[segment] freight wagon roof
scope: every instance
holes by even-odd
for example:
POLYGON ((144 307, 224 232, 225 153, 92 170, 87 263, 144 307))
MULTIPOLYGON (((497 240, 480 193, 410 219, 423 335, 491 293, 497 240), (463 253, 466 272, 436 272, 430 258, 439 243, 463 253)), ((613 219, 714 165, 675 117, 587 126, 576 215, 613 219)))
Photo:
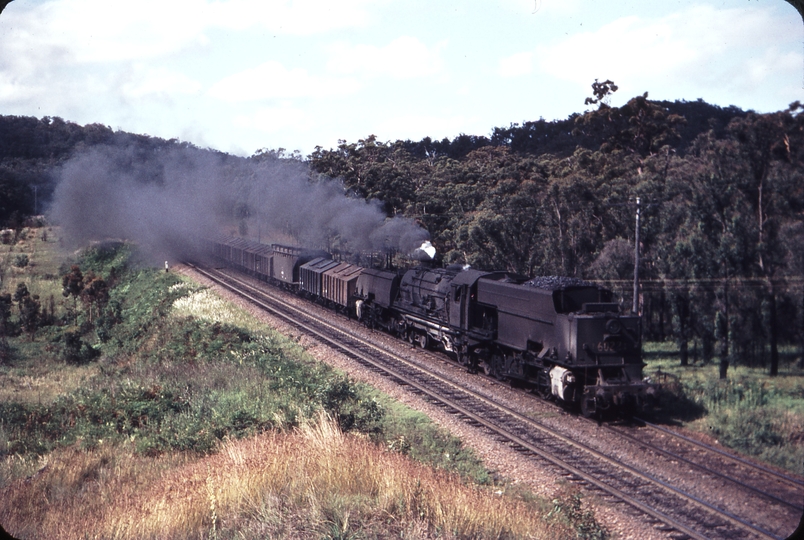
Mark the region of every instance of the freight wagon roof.
POLYGON ((289 256, 302 256, 312 258, 318 257, 331 258, 329 253, 322 250, 277 244, 272 244, 271 247, 274 253, 289 256))
POLYGON ((212 239, 212 241, 228 246, 246 250, 255 253, 262 253, 266 250, 271 253, 271 247, 266 245, 243 238, 223 235, 215 235, 212 239))
POLYGON ((542 276, 531 279, 523 284, 525 285, 550 291, 553 291, 569 287, 597 287, 597 285, 579 278, 556 276, 542 276))
POLYGON ((393 272, 372 268, 364 268, 361 274, 367 277, 374 277, 379 278, 385 280, 392 280, 399 275, 395 272, 393 272))
POLYGON ((263 246, 262 244, 249 240, 240 238, 240 239, 235 238, 232 242, 231 245, 252 253, 257 253, 263 246))
POLYGON ((319 257, 310 261, 302 266, 301 268, 309 270, 319 274, 324 272, 340 264, 328 258, 319 257))
POLYGON ((274 252, 276 253, 288 255, 299 255, 303 252, 303 248, 278 244, 272 244, 271 246, 274 252))
POLYGON ((338 265, 330 269, 325 272, 326 275, 335 277, 342 280, 349 280, 357 277, 364 268, 348 263, 339 263, 338 265))

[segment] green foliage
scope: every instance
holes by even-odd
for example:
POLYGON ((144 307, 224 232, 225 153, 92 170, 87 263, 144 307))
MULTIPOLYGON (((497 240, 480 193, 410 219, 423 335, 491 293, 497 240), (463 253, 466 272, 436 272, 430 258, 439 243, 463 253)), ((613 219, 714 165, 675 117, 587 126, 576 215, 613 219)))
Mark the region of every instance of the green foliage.
MULTIPOLYGON (((419 460, 451 470, 485 484, 492 480, 477 458, 456 440, 435 427, 424 415, 411 413, 383 396, 308 358, 298 345, 279 336, 264 335, 235 326, 173 315, 173 302, 197 291, 197 287, 181 281, 175 274, 144 269, 115 271, 114 286, 109 292, 109 301, 95 327, 99 343, 93 344, 89 326, 47 329, 48 349, 69 366, 96 366, 95 375, 51 401, 0 401, 0 454, 44 454, 58 446, 77 444, 91 448, 103 441, 129 444, 137 451, 151 456, 171 451, 212 452, 225 437, 244 437, 268 429, 286 429, 315 416, 323 409, 336 419, 345 431, 359 432, 419 460)), ((109 276, 114 268, 126 269, 129 250, 120 246, 117 252, 89 252, 78 263, 99 276, 109 276)))
POLYGON ((84 276, 78 265, 72 265, 70 271, 62 277, 63 296, 68 297, 72 296, 75 300, 81 293, 84 286, 84 276))
POLYGON ((95 359, 100 356, 100 351, 96 349, 82 339, 82 332, 79 330, 66 330, 57 338, 61 343, 61 356, 66 363, 73 364, 85 364, 95 359))
POLYGON ((802 383, 804 372, 790 364, 782 377, 770 377, 761 369, 742 366, 735 368, 727 380, 718 380, 716 365, 691 365, 684 368, 678 366, 673 356, 678 350, 669 343, 651 343, 646 345, 646 354, 649 364, 645 371, 666 388, 660 409, 654 412, 654 419, 661 422, 681 422, 712 435, 723 445, 800 474, 804 473, 804 439, 800 436, 804 431, 804 394, 802 383), (666 376, 654 375, 658 367, 666 376))
POLYGON ((29 259, 28 255, 24 254, 16 255, 12 263, 12 265, 19 268, 23 268, 27 267, 29 263, 29 259))
POLYGON ((780 399, 785 393, 763 382, 749 379, 737 379, 694 384, 688 390, 695 400, 707 408, 708 414, 704 422, 711 433, 723 444, 744 453, 758 457, 799 474, 804 473, 804 447, 800 435, 803 422, 792 417, 790 411, 779 404, 780 399))
POLYGON ((32 339, 41 321, 41 316, 40 312, 41 306, 38 295, 31 295, 25 283, 19 282, 12 299, 18 304, 19 314, 18 320, 21 327, 30 335, 32 339))
POLYGON ((594 512, 583 507, 581 494, 577 491, 570 491, 566 490, 552 501, 553 507, 547 515, 548 518, 565 525, 575 532, 575 537, 579 539, 604 540, 610 537, 608 533, 595 519, 594 512))
POLYGON ((382 424, 382 438, 391 450, 401 452, 416 460, 455 472, 477 484, 492 484, 494 480, 488 470, 484 468, 473 451, 464 447, 460 440, 435 427, 426 415, 403 407, 397 404, 389 403, 382 424))
POLYGON ((108 281, 114 281, 114 277, 122 272, 130 266, 130 261, 133 256, 133 249, 131 245, 126 244, 119 242, 110 242, 88 248, 82 252, 79 262, 79 266, 85 270, 101 276, 107 276, 108 281))
POLYGON ((0 336, 7 336, 10 332, 10 320, 12 312, 12 297, 10 293, 0 294, 0 336))

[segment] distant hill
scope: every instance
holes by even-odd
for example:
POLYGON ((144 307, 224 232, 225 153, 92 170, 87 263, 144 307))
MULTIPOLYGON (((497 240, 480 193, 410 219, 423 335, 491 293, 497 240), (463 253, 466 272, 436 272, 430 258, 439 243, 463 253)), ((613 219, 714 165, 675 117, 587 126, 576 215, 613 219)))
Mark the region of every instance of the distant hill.
MULTIPOLYGON (((99 145, 129 146, 146 155, 170 147, 190 148, 199 152, 219 152, 195 147, 190 143, 113 130, 107 126, 95 123, 83 126, 55 117, 0 116, 0 226, 6 226, 46 208, 55 187, 54 171, 80 150, 99 145)), ((628 113, 629 104, 619 108, 608 108, 609 112, 616 114, 614 119, 602 116, 596 111, 572 115, 565 120, 547 121, 542 119, 492 128, 490 136, 460 134, 451 139, 433 140, 428 136, 419 141, 396 141, 396 145, 406 150, 413 158, 422 160, 443 157, 460 160, 476 150, 486 147, 506 147, 518 154, 569 156, 579 148, 599 150, 612 135, 628 127, 631 118, 628 113)), ((734 107, 721 108, 701 101, 646 101, 656 111, 663 111, 665 116, 685 119, 675 125, 671 146, 682 155, 697 136, 713 128, 718 137, 733 118, 746 116, 746 112, 734 107)))
POLYGON ((95 123, 83 126, 55 117, 45 117, 38 119, 32 117, 0 115, 0 226, 12 226, 21 221, 27 216, 42 212, 47 207, 55 187, 56 179, 54 175, 58 168, 79 152, 95 146, 106 145, 132 148, 135 155, 152 154, 164 149, 179 147, 200 152, 220 152, 200 149, 189 143, 174 139, 166 140, 161 138, 116 131, 107 126, 95 123))
MULTIPOLYGON (((494 127, 490 137, 461 134, 450 140, 446 138, 436 142, 427 137, 419 141, 404 140, 403 147, 416 157, 422 159, 432 155, 461 159, 474 150, 488 145, 509 147, 514 152, 537 155, 550 154, 569 156, 579 147, 596 150, 606 141, 599 136, 580 136, 576 130, 578 119, 585 115, 576 113, 564 120, 547 121, 543 119, 512 124, 507 127, 494 127)), ((722 136, 728 123, 735 118, 745 116, 747 112, 733 106, 724 108, 709 104, 700 99, 696 101, 648 101, 654 106, 665 111, 668 116, 675 115, 682 117, 686 120, 678 129, 680 136, 673 146, 678 151, 683 153, 697 136, 712 129, 718 137, 722 136)))

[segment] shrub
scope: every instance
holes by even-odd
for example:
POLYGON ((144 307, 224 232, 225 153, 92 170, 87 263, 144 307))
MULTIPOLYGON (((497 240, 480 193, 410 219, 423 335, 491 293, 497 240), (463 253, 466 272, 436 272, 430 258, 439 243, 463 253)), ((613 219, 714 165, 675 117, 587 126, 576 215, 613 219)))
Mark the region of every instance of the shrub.
POLYGON ((29 263, 29 258, 27 254, 21 254, 16 256, 12 264, 16 267, 21 268, 27 267, 29 263))
POLYGON ((98 357, 101 353, 82 339, 82 333, 80 330, 64 331, 61 337, 62 344, 61 353, 62 358, 69 364, 84 364, 90 362, 98 357))

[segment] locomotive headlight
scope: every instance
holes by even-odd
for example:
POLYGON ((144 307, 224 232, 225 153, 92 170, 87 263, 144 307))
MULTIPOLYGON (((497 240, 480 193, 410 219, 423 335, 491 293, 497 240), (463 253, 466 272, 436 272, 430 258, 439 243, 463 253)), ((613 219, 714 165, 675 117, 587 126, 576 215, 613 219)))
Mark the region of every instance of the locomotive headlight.
POLYGON ((606 322, 606 330, 608 334, 619 334, 623 329, 623 325, 618 319, 612 319, 606 322))

